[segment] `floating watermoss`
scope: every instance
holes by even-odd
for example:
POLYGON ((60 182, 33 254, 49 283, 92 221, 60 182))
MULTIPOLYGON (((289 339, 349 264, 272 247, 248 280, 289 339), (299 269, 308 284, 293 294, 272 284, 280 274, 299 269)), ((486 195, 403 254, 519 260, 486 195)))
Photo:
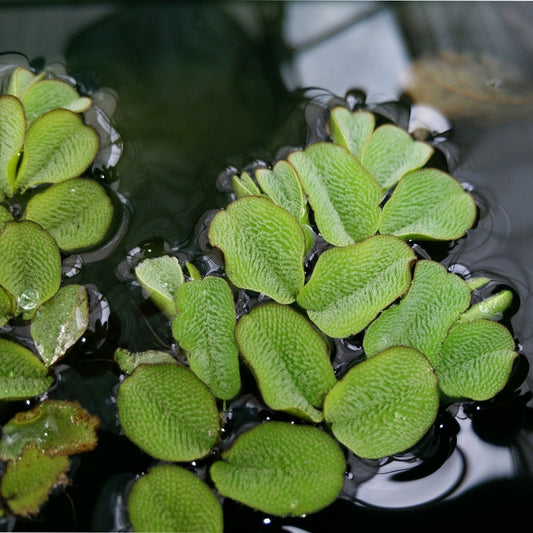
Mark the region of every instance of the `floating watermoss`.
POLYGON ((123 348, 117 348, 114 353, 114 360, 120 368, 125 374, 131 374, 136 367, 142 364, 152 364, 173 363, 177 363, 177 362, 170 353, 158 350, 148 350, 140 352, 132 352, 123 348))

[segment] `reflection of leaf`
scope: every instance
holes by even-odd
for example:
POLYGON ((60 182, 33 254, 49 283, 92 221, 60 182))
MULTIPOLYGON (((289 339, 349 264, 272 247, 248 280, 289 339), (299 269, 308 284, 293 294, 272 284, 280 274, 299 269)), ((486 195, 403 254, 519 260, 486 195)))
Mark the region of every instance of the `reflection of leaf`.
POLYGON ((300 515, 317 511, 333 502, 338 495, 343 485, 345 466, 344 456, 337 443, 325 432, 311 426, 295 425, 283 422, 266 422, 255 427, 239 436, 231 448, 222 454, 222 460, 216 462, 211 466, 210 473, 218 491, 223 495, 265 512, 280 516, 293 515, 300 515))
POLYGON ((507 116, 523 116, 533 113, 533 84, 519 72, 489 56, 474 57, 470 55, 462 55, 446 52, 434 57, 425 57, 413 63, 411 67, 411 73, 406 89, 416 103, 423 103, 433 106, 452 119, 471 118, 478 118, 484 121, 501 119, 507 116))
POLYGON ((331 424, 334 435, 358 456, 375 459, 404 451, 418 442, 434 422, 439 406, 437 380, 430 363, 421 353, 409 347, 399 346, 390 348, 367 360, 354 366, 330 392, 326 398, 324 409, 324 415, 327 422, 331 424))
POLYGON ((289 307, 272 303, 256 307, 248 314, 241 318, 235 333, 242 354, 257 380, 265 403, 273 409, 285 411, 315 422, 320 422, 322 418, 321 408, 325 395, 335 383, 336 379, 329 358, 329 351, 325 340, 304 317, 289 307))
POLYGON ((132 487, 128 499, 128 512, 131 523, 135 531, 161 531, 223 533, 223 522, 222 509, 216 496, 206 484, 190 471, 176 465, 162 464, 154 467, 146 474, 139 478, 132 487))
POLYGON ((1 480, 0 491, 10 510, 17 515, 27 517, 38 514, 40 508, 48 499, 48 495, 56 486, 68 484, 68 478, 66 474, 70 466, 69 456, 63 455, 51 456, 45 452, 34 447, 30 446, 24 450, 19 458, 8 463, 6 470, 1 480))

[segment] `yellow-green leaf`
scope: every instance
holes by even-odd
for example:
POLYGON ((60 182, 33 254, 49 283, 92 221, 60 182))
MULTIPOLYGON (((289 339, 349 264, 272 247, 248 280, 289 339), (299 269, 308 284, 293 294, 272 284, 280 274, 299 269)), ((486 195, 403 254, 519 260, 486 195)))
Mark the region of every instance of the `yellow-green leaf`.
POLYGON ((363 111, 359 110, 352 112, 343 107, 336 107, 331 111, 330 120, 330 127, 332 136, 335 143, 345 147, 360 161, 363 150, 374 130, 375 124, 375 118, 373 114, 367 111, 363 111))

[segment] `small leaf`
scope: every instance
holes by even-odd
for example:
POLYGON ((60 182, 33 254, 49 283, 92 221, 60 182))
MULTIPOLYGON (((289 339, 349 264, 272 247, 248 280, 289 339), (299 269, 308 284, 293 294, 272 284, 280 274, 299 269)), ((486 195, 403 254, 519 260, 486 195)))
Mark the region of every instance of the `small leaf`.
POLYGON ((55 238, 61 250, 71 252, 94 247, 102 241, 110 228, 113 217, 113 206, 110 198, 103 187, 93 180, 78 178, 73 178, 58 184, 53 185, 46 190, 35 195, 29 202, 25 211, 24 218, 37 222, 55 238))
POLYGON ((261 195, 261 191, 247 172, 242 172, 240 176, 236 175, 232 175, 232 186, 237 198, 245 196, 257 196, 261 195))
POLYGON ((148 350, 140 352, 131 352, 128 350, 121 348, 117 348, 114 353, 114 359, 122 371, 127 374, 131 374, 136 367, 142 364, 149 364, 178 363, 171 354, 163 351, 153 350, 148 350))
POLYGON ((295 151, 289 155, 288 160, 295 168, 308 196, 310 205, 313 209, 317 226, 324 239, 335 246, 345 246, 362 240, 376 233, 381 215, 380 203, 382 196, 381 189, 375 180, 345 148, 331 143, 319 142, 309 146, 303 151, 295 151))
POLYGON ((68 456, 64 455, 51 456, 36 448, 29 446, 24 450, 19 458, 9 463, 1 480, 0 491, 9 508, 14 514, 24 517, 29 517, 38 513, 42 505, 46 502, 51 491, 57 486, 68 484, 67 474, 70 464, 68 456))
POLYGON ((515 349, 515 342, 508 330, 501 324, 488 320, 482 319, 460 324, 452 328, 444 341, 439 362, 435 369, 439 382, 439 387, 445 395, 454 398, 467 398, 479 401, 490 399, 503 388, 507 382, 515 359, 518 355, 515 349))
POLYGON ((157 365, 140 365, 120 385, 117 399, 119 419, 126 436, 144 451, 156 458, 169 461, 191 461, 206 456, 219 438, 219 417, 215 399, 206 386, 188 369, 178 364, 159 364, 157 365))
POLYGON ((434 261, 420 260, 416 265, 412 284, 408 292, 399 304, 386 310, 369 326, 363 341, 363 347, 368 358, 388 348, 401 345, 409 346, 420 351, 430 360, 433 365, 437 365, 441 345, 451 326, 467 308, 470 302, 470 291, 465 282, 458 276, 447 271, 445 267, 434 261))
POLYGON ((16 97, 20 98, 25 91, 34 83, 45 77, 45 71, 37 75, 30 70, 23 67, 17 67, 13 72, 9 80, 8 90, 7 93, 16 97))
POLYGON ((94 129, 84 124, 80 116, 70 110, 60 109, 55 109, 41 116, 31 124, 27 131, 23 156, 14 186, 16 190, 23 192, 30 187, 45 183, 58 183, 80 175, 87 169, 94 159, 98 151, 99 143, 99 137, 94 129))
POLYGON ((18 162, 23 145, 26 131, 26 122, 24 109, 20 101, 13 96, 0 96, 0 192, 1 199, 6 195, 10 196, 14 193, 15 169, 18 162))
POLYGON ((184 283, 184 276, 181 267, 177 258, 173 256, 163 256, 144 259, 135 269, 135 273, 140 284, 152 300, 157 306, 167 317, 172 318, 176 315, 177 311, 175 300, 178 288, 184 283))
POLYGON ((31 221, 14 222, 6 222, 0 233, 0 284, 7 291, 14 296, 17 302, 17 315, 22 313, 23 318, 30 318, 39 306, 54 295, 60 287, 61 277, 61 259, 59 250, 54 239, 37 224, 31 221))
POLYGON ((481 277, 477 277, 469 279, 470 280, 465 280, 471 292, 472 291, 481 288, 486 285, 491 281, 490 278, 485 277, 483 276, 479 276, 481 277))
POLYGON ((403 452, 417 443, 429 429, 435 420, 439 406, 437 380, 430 363, 421 353, 409 347, 397 346, 386 350, 365 361, 355 365, 331 391, 326 398, 324 408, 324 416, 338 440, 359 456, 364 458, 375 459, 403 452))
POLYGON ((63 108, 80 113, 88 109, 92 105, 92 100, 87 97, 81 97, 75 89, 70 85, 60 80, 50 79, 46 79, 35 82, 32 82, 22 93, 20 97, 25 109, 28 122, 31 123, 47 112, 56 109, 63 108))
POLYGON ((394 185, 409 171, 422 167, 429 159, 433 153, 433 148, 429 144, 414 140, 405 130, 393 125, 386 124, 377 128, 364 148, 361 159, 362 163, 383 189, 388 189, 394 185))
POLYGON ((258 510, 278 516, 299 515, 315 512, 329 505, 337 498, 343 485, 345 466, 344 456, 338 444, 326 433, 314 427, 291 424, 282 422, 267 422, 257 426, 239 436, 231 448, 222 454, 222 460, 216 462, 211 466, 210 473, 218 491, 224 496, 231 498, 258 510))
POLYGON ((303 262, 305 243, 304 235, 297 221, 289 213, 266 198, 247 196, 229 204, 226 209, 217 213, 210 224, 209 237, 211 245, 221 249, 225 257, 227 275, 231 282, 238 287, 263 293, 280 303, 292 303, 304 282, 304 273, 303 262))
POLYGON ((405 239, 450 240, 461 238, 475 222, 477 210, 475 202, 470 194, 465 191, 459 182, 447 174, 435 169, 424 169, 407 173, 398 184, 391 197, 386 203, 383 209, 383 215, 379 232, 393 234, 405 239))
POLYGON ((326 394, 336 382, 335 376, 329 358, 329 350, 325 340, 304 317, 289 307, 274 303, 270 303, 256 307, 240 319, 235 333, 242 355, 252 370, 259 386, 263 400, 269 407, 302 417, 312 422, 320 422, 322 418, 321 408, 326 394))
POLYGON ((508 309, 512 302, 513 298, 513 293, 509 290, 504 290, 492 295, 485 299, 472 305, 468 310, 463 313, 460 319, 461 322, 469 321, 483 318, 491 320, 499 320, 503 317, 503 313, 508 309))
POLYGON ((334 142, 348 149, 354 157, 360 160, 363 150, 374 130, 375 124, 375 118, 372 113, 365 111, 359 111, 351 112, 347 109, 343 107, 336 107, 331 111, 330 122, 331 132, 334 142))
POLYGON ((17 400, 29 398, 43 393, 52 385, 54 378, 48 374, 48 370, 35 354, 26 348, 14 342, 0 338, 0 399, 17 400))
POLYGON ((63 287, 49 300, 39 307, 32 319, 30 331, 37 350, 47 367, 56 363, 83 334, 88 326, 89 314, 88 297, 86 288, 81 285, 72 284, 63 287))
POLYGON ((323 332, 332 337, 340 338, 355 334, 363 330, 377 315, 380 311, 390 304, 408 289, 411 280, 410 265, 415 259, 415 254, 404 242, 395 237, 384 235, 377 235, 357 244, 349 246, 327 250, 320 255, 310 278, 298 295, 297 301, 308 313, 309 317, 323 332))
POLYGON ((196 476, 184 468, 169 464, 160 464, 152 468, 149 472, 138 479, 131 489, 128 500, 128 513, 134 531, 167 532, 173 531, 184 532, 223 533, 223 518, 221 506, 216 496, 207 485, 196 476))
POLYGON ((234 335, 236 321, 233 295, 225 279, 209 276, 202 280, 187 282, 178 288, 176 301, 178 313, 172 323, 172 331, 181 348, 187 352, 187 358, 191 369, 209 388, 216 397, 223 399, 230 399, 237 395, 241 386, 238 356, 239 352, 234 335))
POLYGON ((96 447, 98 439, 97 432, 99 425, 99 418, 92 415, 84 409, 76 402, 61 400, 45 400, 29 411, 19 412, 8 422, 2 427, 2 438, 0 442, 0 457, 4 460, 14 460, 26 446, 30 444, 51 456, 56 455, 72 455, 92 450, 96 447))

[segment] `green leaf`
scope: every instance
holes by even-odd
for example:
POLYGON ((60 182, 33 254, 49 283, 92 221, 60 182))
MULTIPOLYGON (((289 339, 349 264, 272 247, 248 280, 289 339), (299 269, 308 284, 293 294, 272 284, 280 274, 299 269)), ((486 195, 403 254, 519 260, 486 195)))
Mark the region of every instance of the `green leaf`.
POLYGON ((49 300, 37 309, 31 323, 30 331, 37 350, 43 361, 48 367, 54 364, 63 357, 69 348, 74 345, 83 334, 88 326, 89 314, 88 296, 86 288, 81 285, 72 284, 63 287, 49 300))
POLYGON ((6 324, 9 320, 16 312, 16 302, 13 296, 6 291, 0 285, 0 327, 6 324))
POLYGON ((46 79, 35 82, 32 82, 22 93, 20 97, 25 109, 28 122, 31 123, 44 114, 52 110, 61 108, 70 110, 77 113, 85 111, 91 106, 92 100, 87 97, 80 97, 77 91, 70 85, 62 81, 53 79, 46 79))
POLYGON ((140 365, 120 385, 117 399, 119 419, 126 436, 144 451, 156 458, 169 461, 191 461, 206 456, 219 438, 219 416, 214 396, 210 392, 205 384, 196 377, 193 372, 177 364, 159 364, 157 365, 140 365))
POLYGON ((232 175, 232 185, 237 198, 240 198, 244 196, 257 196, 261 195, 261 191, 247 172, 242 172, 240 176, 236 175, 232 175))
POLYGON ((503 313, 508 309, 512 302, 513 298, 513 293, 509 290, 504 290, 492 295, 485 299, 472 305, 468 310, 463 313, 460 319, 461 322, 469 321, 483 318, 491 320, 499 320, 503 317, 503 313))
POLYGON ((34 83, 45 77, 45 71, 37 75, 28 69, 21 67, 17 67, 13 72, 9 80, 8 90, 7 93, 16 97, 20 98, 25 91, 34 83))
POLYGON ((26 131, 26 122, 24 109, 20 101, 16 97, 5 95, 0 98, 0 200, 6 195, 10 196, 14 193, 15 172, 23 145, 26 131))
POLYGON ((404 242, 395 237, 384 235, 377 235, 354 245, 327 250, 320 255, 309 280, 298 295, 297 301, 308 313, 309 317, 323 332, 332 337, 341 338, 360 332, 375 318, 380 311, 390 304, 407 290, 411 280, 410 265, 415 259, 415 254, 404 242))
POLYGON ((7 291, 14 296, 17 302, 17 315, 22 314, 24 319, 30 318, 39 306, 54 295, 60 287, 61 277, 61 260, 60 253, 55 240, 35 222, 30 221, 14 222, 6 222, 0 233, 0 284, 7 291))
POLYGON ((402 345, 417 349, 429 359, 433 365, 437 365, 441 345, 452 325, 470 304, 470 291, 466 283, 458 276, 447 271, 445 267, 434 261, 420 260, 416 266, 412 284, 408 292, 399 304, 386 310, 369 326, 363 341, 363 347, 368 358, 390 347, 402 345))
POLYGON ((44 114, 32 123, 27 131, 23 155, 14 186, 17 191, 23 192, 30 187, 46 183, 58 183, 80 175, 87 169, 94 159, 98 151, 99 143, 99 137, 94 129, 84 124, 80 116, 71 111, 63 109, 57 109, 44 114))
POLYGON ((96 246, 104 239, 111 225, 113 218, 113 206, 110 198, 103 187, 93 180, 80 178, 73 178, 51 186, 46 190, 35 195, 29 202, 25 210, 24 218, 37 222, 55 238, 60 249, 66 252, 78 251, 96 246))
POLYGON ((472 291, 481 288, 486 285, 491 281, 488 277, 481 276, 479 277, 472 278, 468 280, 465 280, 471 292, 472 291))
POLYGON ((375 124, 375 118, 372 113, 365 111, 359 111, 351 112, 347 109, 343 107, 336 107, 331 111, 330 120, 330 126, 331 132, 334 142, 348 149, 357 159, 361 160, 361 155, 374 130, 375 124))
POLYGON ((517 356, 514 339, 504 326, 490 320, 481 319, 463 323, 452 328, 444 341, 439 362, 435 369, 439 382, 439 386, 442 392, 449 397, 456 398, 467 398, 479 401, 486 400, 492 397, 504 387, 510 375, 514 360, 517 356))
POLYGON ((379 232, 393 234, 405 239, 451 240, 461 238, 475 222, 477 210, 475 202, 470 194, 465 191, 459 182, 449 175, 436 169, 424 169, 407 173, 398 184, 391 197, 385 204, 379 232))
POLYGON ((148 258, 139 263, 135 269, 135 273, 140 284, 160 310, 169 318, 173 318, 177 314, 176 301, 176 296, 178 288, 184 283, 184 277, 182 269, 177 258, 173 256, 162 256, 160 257, 148 258))
POLYGON ((281 303, 292 303, 304 282, 304 273, 303 262, 305 246, 304 235, 297 221, 289 213, 266 198, 247 196, 229 204, 226 209, 217 213, 210 224, 209 237, 211 245, 220 248, 224 254, 226 266, 226 273, 230 281, 236 286, 262 293, 281 303))
POLYGON ((224 496, 231 498, 251 507, 267 513, 280 516, 299 515, 315 512, 331 504, 337 497, 343 485, 345 466, 344 456, 338 444, 326 433, 314 427, 280 422, 265 422, 240 435, 230 449, 222 454, 222 460, 216 462, 211 466, 210 473, 218 491, 224 496))
POLYGON ((172 331, 181 348, 186 351, 188 361, 191 369, 209 388, 216 397, 223 399, 230 399, 237 395, 241 386, 238 356, 239 352, 234 335, 236 320, 233 295, 226 281, 221 278, 210 276, 200 280, 187 282, 178 288, 176 301, 178 313, 172 323, 172 331))
POLYGON ((257 380, 264 402, 272 409, 284 411, 317 423, 323 419, 321 409, 326 394, 337 381, 330 363, 328 345, 324 339, 304 317, 289 307, 274 303, 270 303, 256 307, 240 319, 235 334, 242 354, 257 380))
POLYGON ((429 159, 433 153, 433 148, 429 144, 414 140, 406 131, 394 125, 386 124, 377 128, 364 148, 361 159, 362 163, 383 189, 388 189, 394 185, 409 171, 422 167, 429 159))
POLYGON ((338 246, 344 246, 363 240, 377 232, 381 214, 380 204, 382 197, 381 189, 375 180, 355 158, 343 147, 331 143, 319 142, 309 146, 303 150, 292 152, 287 159, 295 167, 314 213, 317 226, 324 239, 331 244, 338 246))
POLYGON ((13 216, 12 215, 9 211, 8 209, 3 206, 0 205, 0 231, 6 221, 7 222, 14 220, 13 216))
POLYGON ((45 400, 29 411, 19 412, 8 422, 2 427, 2 438, 0 442, 0 457, 4 460, 14 460, 27 445, 31 445, 51 456, 58 455, 72 455, 92 450, 96 447, 98 439, 97 432, 99 425, 99 419, 82 408, 79 403, 63 400, 45 400))
POLYGON ((221 506, 216 496, 207 485, 196 476, 184 468, 169 464, 161 464, 156 466, 136 481, 130 491, 128 501, 128 513, 134 531, 167 532, 173 531, 182 532, 223 533, 223 518, 221 506))
POLYGON ((53 376, 49 375, 48 370, 35 354, 26 348, 14 342, 0 338, 0 400, 16 400, 29 398, 45 392, 52 384, 54 380, 53 376))
POLYGON ((122 371, 127 374, 131 374, 136 367, 142 364, 152 364, 173 363, 177 364, 177 362, 171 354, 163 351, 153 350, 148 350, 140 352, 132 352, 126 349, 121 348, 117 348, 114 353, 114 360, 122 371))
POLYGON ((337 439, 359 456, 364 458, 375 459, 403 452, 417 443, 429 429, 435 420, 439 406, 439 396, 437 386, 437 380, 430 363, 421 353, 409 347, 397 346, 386 350, 369 359, 354 366, 331 391, 326 398, 324 406, 324 415, 337 439))
POLYGON ((24 517, 29 517, 37 514, 42 506, 48 499, 50 493, 56 486, 68 484, 67 472, 70 466, 69 456, 63 455, 51 456, 40 450, 30 446, 25 449, 19 458, 9 463, 1 480, 0 491, 9 508, 14 514, 24 517))

